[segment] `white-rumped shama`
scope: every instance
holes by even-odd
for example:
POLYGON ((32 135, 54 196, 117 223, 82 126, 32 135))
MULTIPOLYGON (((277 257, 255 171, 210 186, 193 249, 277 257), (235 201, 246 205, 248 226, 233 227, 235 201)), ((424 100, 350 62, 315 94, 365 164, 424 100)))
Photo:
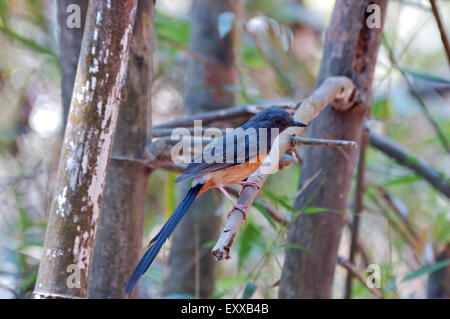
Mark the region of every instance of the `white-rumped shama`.
POLYGON ((286 110, 275 108, 267 108, 257 114, 238 129, 234 130, 232 137, 227 133, 222 138, 216 139, 207 147, 216 159, 220 157, 221 161, 206 161, 204 157, 205 151, 200 155, 200 160, 195 160, 189 164, 183 174, 176 179, 175 183, 193 178, 192 186, 184 198, 158 233, 151 241, 148 249, 139 262, 126 286, 126 292, 130 293, 151 264, 165 242, 170 236, 178 223, 196 198, 211 188, 219 188, 233 204, 233 207, 243 212, 245 219, 248 208, 239 205, 233 200, 224 187, 234 184, 245 186, 249 185, 259 188, 260 186, 255 183, 245 181, 261 164, 270 150, 272 142, 271 129, 278 129, 278 134, 292 126, 304 127, 307 125, 294 120, 286 110), (249 129, 256 134, 257 145, 250 145, 251 141, 247 133, 249 129), (267 129, 265 136, 260 135, 260 129, 267 129), (260 138, 262 143, 266 142, 266 147, 260 147, 260 138))

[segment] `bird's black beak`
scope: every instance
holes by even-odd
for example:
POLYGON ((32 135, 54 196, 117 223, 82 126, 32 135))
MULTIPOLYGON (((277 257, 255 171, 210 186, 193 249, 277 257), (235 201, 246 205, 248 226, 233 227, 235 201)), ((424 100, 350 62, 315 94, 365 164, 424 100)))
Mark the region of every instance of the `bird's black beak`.
POLYGON ((307 127, 307 124, 297 121, 293 121, 291 125, 289 126, 302 127, 307 127))

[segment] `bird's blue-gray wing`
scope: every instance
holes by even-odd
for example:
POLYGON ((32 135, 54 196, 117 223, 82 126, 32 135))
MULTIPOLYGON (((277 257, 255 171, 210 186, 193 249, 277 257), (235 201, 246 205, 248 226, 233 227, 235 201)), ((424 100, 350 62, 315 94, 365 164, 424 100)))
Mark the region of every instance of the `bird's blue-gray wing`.
POLYGON ((195 157, 193 163, 189 164, 183 174, 178 177, 175 181, 176 183, 211 172, 246 162, 256 157, 260 148, 258 143, 259 139, 258 132, 257 130, 245 129, 240 128, 234 130, 233 133, 227 133, 221 138, 216 139, 206 146, 203 152, 195 157))

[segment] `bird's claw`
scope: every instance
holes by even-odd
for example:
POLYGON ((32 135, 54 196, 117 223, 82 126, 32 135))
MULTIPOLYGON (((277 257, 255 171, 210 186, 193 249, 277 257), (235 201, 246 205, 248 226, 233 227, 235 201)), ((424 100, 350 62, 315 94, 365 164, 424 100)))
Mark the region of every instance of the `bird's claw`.
POLYGON ((249 208, 249 206, 247 205, 243 205, 237 204, 239 205, 233 205, 233 209, 227 214, 227 218, 229 218, 232 212, 236 209, 242 212, 244 221, 245 223, 247 220, 247 212, 249 208))
POLYGON ((238 184, 242 186, 242 188, 239 193, 239 195, 240 197, 242 193, 244 188, 247 186, 251 186, 257 190, 261 190, 262 186, 260 182, 254 181, 242 181, 238 183, 238 184))

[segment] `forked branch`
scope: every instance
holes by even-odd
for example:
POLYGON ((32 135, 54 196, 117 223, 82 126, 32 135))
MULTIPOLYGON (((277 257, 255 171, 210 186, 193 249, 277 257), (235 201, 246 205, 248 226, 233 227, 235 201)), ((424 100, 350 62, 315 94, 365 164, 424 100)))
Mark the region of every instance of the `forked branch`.
MULTIPOLYGON (((326 106, 330 104, 335 108, 342 111, 347 110, 353 106, 355 101, 358 97, 357 91, 355 86, 351 80, 345 77, 331 77, 324 81, 322 85, 316 89, 311 96, 302 102, 297 109, 294 115, 295 120, 305 123, 311 122, 326 106)), ((288 129, 279 135, 276 139, 271 150, 262 165, 247 180, 263 185, 268 176, 276 171, 278 165, 272 165, 272 163, 278 163, 282 155, 294 146, 293 142, 293 137, 299 135, 303 130, 303 128, 297 127, 288 129)), ((243 213, 239 210, 235 209, 230 213, 226 224, 216 244, 212 250, 212 254, 217 260, 230 259, 229 253, 235 237, 244 219, 243 213)), ((247 186, 243 190, 237 204, 250 207, 253 203, 259 191, 251 186, 247 186)))

